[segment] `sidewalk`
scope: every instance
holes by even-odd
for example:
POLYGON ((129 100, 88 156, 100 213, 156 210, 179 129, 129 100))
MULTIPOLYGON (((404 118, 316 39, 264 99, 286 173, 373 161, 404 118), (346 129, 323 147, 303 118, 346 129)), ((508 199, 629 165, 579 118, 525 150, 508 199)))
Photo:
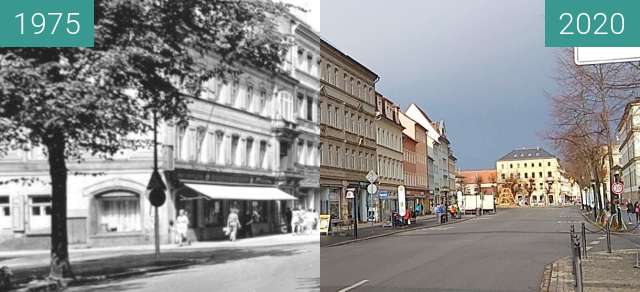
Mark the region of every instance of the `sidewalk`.
MULTIPOLYGON (((220 263, 237 259, 267 255, 278 253, 277 247, 310 243, 317 243, 319 239, 319 232, 314 232, 313 234, 301 235, 284 234, 264 236, 246 239, 240 239, 235 242, 225 241, 201 242, 195 242, 191 246, 161 245, 161 255, 160 260, 155 260, 155 246, 147 245, 95 248, 70 249, 70 258, 73 272, 78 278, 77 282, 83 282, 114 278, 123 277, 155 271, 179 268, 201 263, 220 263)), ((49 265, 50 259, 48 250, 32 250, 30 251, 6 251, 0 252, 0 267, 7 266, 13 271, 13 283, 23 284, 33 279, 40 279, 46 277, 49 271, 49 265)))
MULTIPOLYGON (((420 228, 431 227, 436 226, 441 224, 436 219, 436 215, 428 215, 424 216, 421 216, 416 219, 416 223, 408 226, 392 228, 394 227, 384 227, 382 223, 375 223, 372 228, 370 223, 362 223, 358 224, 358 240, 362 239, 379 237, 420 228)), ((345 232, 345 234, 339 235, 340 234, 332 235, 320 235, 320 246, 325 247, 353 241, 354 239, 351 230, 345 232)), ((462 219, 450 219, 448 224, 457 223, 471 218, 475 218, 475 215, 463 215, 462 219)))
MULTIPOLYGON (((623 250, 613 251, 611 255, 605 252, 589 253, 587 258, 582 260, 583 280, 584 291, 596 292, 597 291, 640 291, 640 268, 633 268, 636 263, 637 250, 623 250)), ((572 270, 572 266, 570 257, 565 257, 556 261, 547 267, 541 286, 541 291, 548 292, 560 292, 575 291, 572 270)))
MULTIPOLYGON (((628 224, 627 218, 625 213, 625 215, 623 215, 623 220, 625 224, 628 229, 627 231, 613 231, 610 233, 617 234, 640 234, 640 226, 637 222, 631 221, 632 224, 628 224)), ((593 211, 589 211, 583 210, 578 209, 584 218, 591 224, 598 227, 602 228, 598 223, 597 225, 593 219, 593 211)))

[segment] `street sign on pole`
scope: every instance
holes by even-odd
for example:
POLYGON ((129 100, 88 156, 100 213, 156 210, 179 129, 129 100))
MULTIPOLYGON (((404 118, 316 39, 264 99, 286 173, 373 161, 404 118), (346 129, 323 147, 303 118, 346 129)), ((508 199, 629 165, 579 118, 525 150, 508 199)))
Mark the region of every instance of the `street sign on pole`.
POLYGON ((367 186, 367 190, 369 194, 373 195, 376 194, 378 189, 376 185, 372 183, 367 186))
POLYGON ((405 187, 403 186, 398 186, 398 197, 399 211, 399 215, 401 216, 405 216, 406 212, 406 204, 405 191, 405 187))
POLYGON ((610 63, 625 62, 637 61, 640 60, 640 47, 574 47, 574 62, 578 65, 586 65, 610 63))
POLYGON ((612 193, 616 194, 617 195, 621 195, 623 192, 624 188, 624 184, 621 182, 616 182, 612 184, 611 189, 612 193))
POLYGON ((371 170, 366 176, 367 181, 371 182, 369 183, 374 183, 378 178, 379 177, 376 173, 375 171, 371 170))

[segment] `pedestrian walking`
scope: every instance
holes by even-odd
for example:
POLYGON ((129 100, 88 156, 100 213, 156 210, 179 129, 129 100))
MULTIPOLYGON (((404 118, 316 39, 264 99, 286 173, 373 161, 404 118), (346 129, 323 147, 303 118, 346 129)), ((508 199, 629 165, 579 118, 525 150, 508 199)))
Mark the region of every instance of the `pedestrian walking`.
POLYGON ((179 241, 178 239, 179 246, 183 246, 185 242, 190 245, 190 241, 188 238, 188 233, 189 219, 187 215, 187 213, 184 209, 180 209, 179 211, 179 215, 176 219, 176 231, 178 235, 179 241))
POLYGON ((636 223, 640 223, 640 201, 636 201, 635 205, 634 203, 635 208, 636 222, 636 223))
POLYGON ((238 215, 238 209, 234 208, 231 208, 230 211, 227 221, 227 223, 226 227, 228 231, 229 235, 229 239, 232 241, 236 241, 237 231, 242 228, 241 227, 240 221, 238 215))
POLYGON ((627 209, 627 215, 629 223, 630 224, 632 224, 632 220, 634 216, 635 218, 635 208, 632 202, 629 200, 626 207, 627 209))

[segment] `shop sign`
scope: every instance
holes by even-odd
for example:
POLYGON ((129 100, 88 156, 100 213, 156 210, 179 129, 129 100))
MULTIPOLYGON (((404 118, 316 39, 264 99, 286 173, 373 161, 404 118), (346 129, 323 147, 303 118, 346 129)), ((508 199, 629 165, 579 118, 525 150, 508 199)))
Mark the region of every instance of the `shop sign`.
POLYGON ((331 217, 330 215, 320 215, 320 220, 319 229, 321 234, 327 234, 329 229, 331 217))
POLYGON ((346 194, 345 198, 349 199, 353 199, 355 197, 354 192, 355 194, 355 188, 348 188, 346 192, 346 194))
POLYGON ((382 199, 386 199, 389 195, 389 192, 387 191, 381 191, 378 193, 378 197, 382 199))

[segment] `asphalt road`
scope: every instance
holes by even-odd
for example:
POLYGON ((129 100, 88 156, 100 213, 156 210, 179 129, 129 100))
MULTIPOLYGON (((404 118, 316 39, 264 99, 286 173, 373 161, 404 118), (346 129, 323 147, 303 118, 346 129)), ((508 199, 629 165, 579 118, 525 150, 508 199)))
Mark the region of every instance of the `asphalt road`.
MULTIPOLYGON (((539 291, 545 266, 560 257, 570 255, 568 227, 574 223, 578 227, 583 218, 575 208, 523 208, 519 209, 499 209, 497 214, 484 216, 456 224, 412 231, 342 246, 321 248, 321 291, 372 291, 539 291)), ((604 250, 606 241, 601 239, 602 235, 589 233, 587 237, 591 251, 604 250)), ((636 246, 630 241, 613 236, 613 248, 627 248, 636 246)))
POLYGON ((149 274, 145 276, 70 288, 65 291, 104 291, 108 292, 123 291, 147 291, 151 292, 174 291, 188 292, 233 291, 318 291, 320 282, 319 254, 320 250, 318 242, 300 245, 287 245, 264 248, 251 248, 259 251, 263 256, 240 259, 219 263, 204 264, 182 269, 149 274))

